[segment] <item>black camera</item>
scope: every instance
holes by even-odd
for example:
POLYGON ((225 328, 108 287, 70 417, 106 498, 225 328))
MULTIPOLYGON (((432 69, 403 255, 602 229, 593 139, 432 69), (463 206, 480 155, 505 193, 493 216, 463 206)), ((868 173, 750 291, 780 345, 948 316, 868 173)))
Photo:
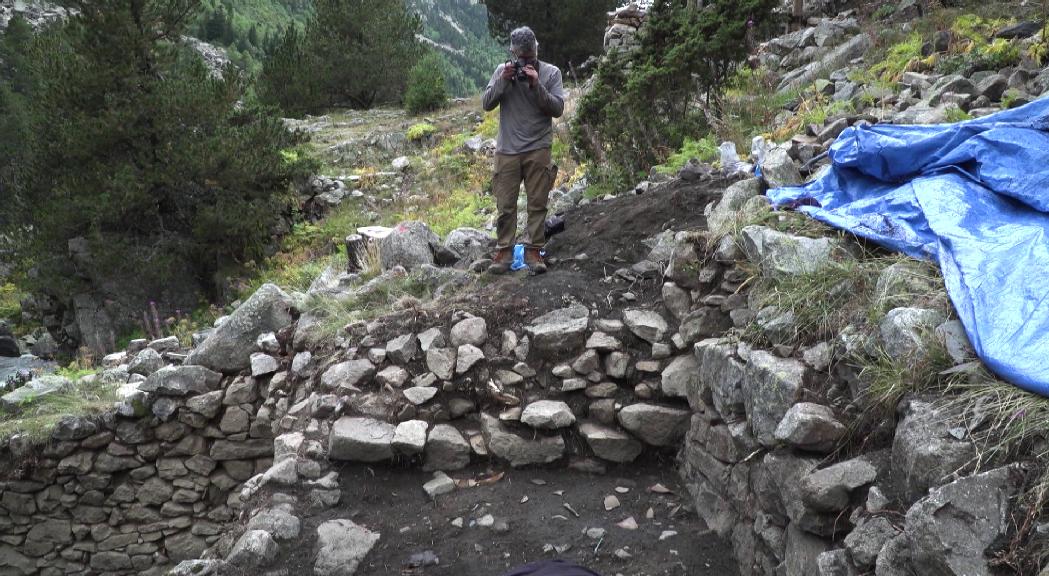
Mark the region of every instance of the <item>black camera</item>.
POLYGON ((507 64, 514 66, 514 74, 511 81, 517 82, 518 81, 527 82, 529 79, 524 69, 532 63, 522 59, 515 59, 507 64))

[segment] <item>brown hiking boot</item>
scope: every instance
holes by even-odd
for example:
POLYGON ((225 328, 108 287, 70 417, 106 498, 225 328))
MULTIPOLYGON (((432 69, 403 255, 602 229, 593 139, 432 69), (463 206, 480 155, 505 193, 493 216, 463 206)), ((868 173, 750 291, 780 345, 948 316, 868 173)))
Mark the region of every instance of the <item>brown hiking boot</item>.
POLYGON ((513 255, 512 248, 501 248, 494 254, 492 261, 487 270, 488 274, 494 274, 499 275, 506 274, 510 272, 513 259, 513 255))
POLYGON ((525 263, 533 275, 543 274, 547 272, 547 267, 542 256, 541 249, 528 247, 526 250, 525 255, 525 263))

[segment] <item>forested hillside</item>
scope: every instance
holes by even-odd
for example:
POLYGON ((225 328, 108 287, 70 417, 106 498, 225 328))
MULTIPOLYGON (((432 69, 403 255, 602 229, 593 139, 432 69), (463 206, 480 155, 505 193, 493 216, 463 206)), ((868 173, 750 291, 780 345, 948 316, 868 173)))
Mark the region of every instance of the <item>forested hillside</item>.
MULTIPOLYGON (((440 53, 445 65, 443 70, 449 91, 454 95, 467 95, 483 87, 495 65, 503 58, 504 50, 490 37, 487 10, 484 6, 468 0, 411 0, 408 5, 420 15, 423 24, 420 40, 440 53)), ((250 71, 258 71, 266 54, 271 52, 290 26, 303 27, 314 11, 313 0, 203 0, 202 8, 191 29, 195 37, 226 48, 233 62, 250 71)))

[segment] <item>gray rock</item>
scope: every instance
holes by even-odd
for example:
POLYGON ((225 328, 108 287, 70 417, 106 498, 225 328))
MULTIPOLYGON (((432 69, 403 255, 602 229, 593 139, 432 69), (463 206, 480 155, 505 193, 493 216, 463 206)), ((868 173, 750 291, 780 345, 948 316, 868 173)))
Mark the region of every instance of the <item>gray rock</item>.
POLYGON ((968 440, 957 440, 949 434, 949 429, 960 424, 960 419, 928 402, 911 400, 904 409, 894 437, 891 460, 892 473, 899 484, 902 499, 906 502, 912 502, 925 495, 929 489, 942 483, 949 475, 962 468, 976 456, 972 442, 968 440))
POLYGON ((733 325, 729 316, 718 309, 710 306, 704 306, 692 312, 682 319, 679 331, 680 336, 687 346, 691 346, 702 339, 721 336, 733 325))
POLYGON ((400 266, 409 271, 414 270, 424 265, 435 265, 435 258, 434 247, 442 245, 439 238, 425 223, 416 221, 408 221, 400 224, 388 235, 379 241, 379 251, 382 270, 387 271, 395 267, 400 266))
POLYGON ((879 326, 880 335, 885 352, 894 358, 903 360, 923 358, 927 352, 925 348, 926 342, 937 326, 943 323, 946 319, 942 313, 936 310, 916 308, 897 308, 890 311, 881 322, 879 326))
POLYGON ((296 354, 291 365, 291 371, 294 376, 301 378, 309 376, 312 372, 310 365, 313 359, 311 352, 307 350, 296 354))
POLYGON ((396 429, 391 445, 393 451, 397 454, 413 455, 418 454, 422 454, 425 448, 426 444, 427 433, 429 425, 426 421, 418 420, 410 420, 399 424, 396 429))
POLYGON ((147 377, 164 367, 166 363, 158 352, 150 348, 147 348, 137 353, 128 366, 128 372, 132 374, 139 374, 147 377))
POLYGON ((668 282, 663 285, 662 292, 663 304, 675 319, 680 320, 687 316, 692 306, 692 298, 688 291, 671 282, 668 282))
POLYGON ((765 351, 756 350, 751 352, 749 360, 744 369, 743 388, 744 401, 754 437, 764 446, 770 447, 775 445, 774 432, 789 409, 799 400, 804 387, 807 369, 803 364, 795 360, 779 358, 765 351))
POLYGON ((426 354, 426 361, 428 369, 441 380, 451 380, 454 376, 457 363, 457 350, 452 348, 443 348, 431 347, 426 354))
POLYGON ((545 437, 539 437, 535 439, 527 439, 519 436, 506 428, 497 418, 481 413, 482 431, 487 442, 489 452, 495 456, 507 461, 514 467, 548 464, 558 460, 565 454, 565 444, 561 436, 545 437))
POLYGON ((343 362, 328 368, 321 377, 321 385, 324 390, 332 391, 337 390, 347 393, 368 383, 376 374, 375 366, 368 361, 363 359, 343 362))
POLYGON ((418 335, 418 339, 422 352, 426 353, 432 348, 439 348, 447 346, 447 340, 440 328, 434 327, 423 332, 418 335))
POLYGON ((185 365, 183 366, 167 366, 149 376, 146 381, 139 385, 140 391, 156 394, 162 396, 174 396, 181 397, 208 393, 218 387, 222 375, 199 365, 185 365))
POLYGON ((314 572, 315 576, 354 576, 360 564, 379 540, 380 535, 345 519, 325 521, 317 529, 317 551, 314 572))
POLYGON ((673 446, 683 438, 689 427, 691 413, 687 410, 649 404, 634 404, 624 408, 618 413, 617 418, 620 425, 646 443, 655 446, 673 446))
POLYGON ((240 460, 246 460, 273 456, 273 444, 272 440, 262 439, 252 439, 241 442, 237 442, 228 440, 218 440, 213 443, 209 454, 211 458, 217 461, 240 460))
POLYGON ((998 102, 1009 87, 1009 79, 1000 74, 993 74, 979 82, 976 88, 978 94, 986 97, 992 102, 998 102))
POLYGON ((35 378, 25 385, 0 397, 0 406, 4 411, 13 413, 18 411, 26 404, 40 397, 56 393, 68 391, 73 388, 73 382, 65 377, 53 375, 47 375, 35 378))
POLYGON ((958 320, 950 320, 936 327, 935 331, 939 339, 945 346, 948 354, 955 364, 962 364, 976 357, 976 353, 970 342, 967 334, 962 323, 958 320))
POLYGON ((387 343, 385 350, 388 358, 393 362, 399 364, 405 364, 414 360, 419 351, 418 340, 414 334, 406 334, 394 339, 387 343))
POLYGON ((622 342, 617 338, 603 332, 597 331, 592 334, 588 339, 585 346, 589 350, 595 350, 599 352, 608 352, 621 350, 623 346, 622 342))
POLYGON ((438 391, 437 388, 429 387, 413 387, 403 391, 404 396, 414 405, 419 406, 428 402, 436 396, 438 391))
POLYGON ((815 239, 791 235, 761 226, 748 226, 742 229, 742 248, 749 260, 760 267, 765 275, 798 274, 814 273, 828 266, 833 255, 840 247, 837 241, 827 238, 815 239))
POLYGON ((1011 524, 1012 499, 1018 494, 1023 482, 1023 474, 1019 469, 1009 466, 961 479, 936 489, 909 509, 906 515, 905 534, 909 542, 912 565, 916 574, 989 576, 996 573, 989 563, 995 552, 1003 546, 1011 524))
POLYGON ((270 375, 278 371, 279 367, 279 363, 276 358, 264 353, 253 353, 250 358, 252 376, 257 378, 270 375))
POLYGON ((905 306, 917 299, 943 289, 942 283, 937 281, 936 277, 927 264, 914 260, 905 260, 886 267, 878 276, 873 296, 874 305, 880 311, 886 311, 896 308, 905 306))
POLYGON ((424 492, 431 498, 441 495, 451 493, 456 489, 456 485, 455 481, 443 472, 439 471, 435 473, 433 479, 426 483, 423 487, 424 492))
POLYGON ((826 453, 832 451, 847 431, 846 426, 839 422, 830 408, 817 404, 803 402, 795 405, 790 408, 775 430, 774 436, 777 441, 783 442, 796 449, 826 453))
POLYGON ((555 430, 568 427, 575 423, 576 419, 569 406, 565 403, 560 401, 543 400, 529 404, 524 410, 521 417, 521 422, 534 428, 548 430, 555 430))
POLYGON ((723 416, 746 413, 742 385, 745 365, 734 356, 738 346, 726 340, 708 339, 698 343, 693 347, 699 368, 700 386, 694 393, 689 395, 689 402, 693 409, 700 409, 704 403, 703 396, 709 393, 716 410, 723 416))
POLYGON ((293 306, 291 298, 275 285, 267 284, 260 288, 219 326, 211 336, 189 354, 185 361, 185 365, 201 365, 217 372, 235 373, 248 368, 250 364, 250 355, 254 351, 258 336, 267 332, 277 332, 291 324, 293 320, 291 313, 293 306))
POLYGON ((177 564, 170 572, 168 576, 218 576, 225 570, 227 563, 222 560, 186 560, 177 564))
POLYGON ((462 262, 471 263, 489 257, 495 245, 494 239, 484 231, 470 228, 459 228, 452 231, 446 236, 444 246, 456 254, 460 256, 462 262))
POLYGON ((804 182, 798 168, 790 157, 787 149, 780 146, 775 146, 768 151, 761 166, 762 174, 770 189, 799 185, 804 182))
POLYGON ((56 423, 52 432, 51 439, 59 441, 75 441, 82 440, 91 436, 98 431, 98 427, 93 421, 83 417, 75 416, 65 416, 56 423))
POLYGON ((480 317, 472 317, 461 321, 455 324, 450 331, 450 339, 452 346, 458 347, 467 344, 477 347, 483 347, 488 338, 487 323, 485 319, 480 317))
POLYGON ((611 353, 606 356, 604 365, 605 373, 609 378, 618 379, 623 379, 627 378, 630 367, 631 360, 630 356, 623 352, 616 351, 611 353))
POLYGON ((485 359, 484 353, 478 348, 469 344, 464 344, 458 348, 456 356, 456 374, 465 374, 479 363, 485 359))
POLYGON ((844 539, 844 544, 856 566, 861 569, 866 570, 874 568, 879 553, 887 542, 896 536, 899 532, 888 519, 879 516, 867 518, 860 521, 850 534, 844 539))
POLYGON ((849 560, 849 556, 847 551, 843 549, 826 551, 817 557, 817 576, 858 576, 858 573, 849 560))
POLYGON ((266 333, 260 334, 256 340, 256 347, 261 351, 267 354, 274 355, 279 355, 281 347, 279 342, 275 333, 271 332, 266 333))
POLYGON ((734 225, 738 212, 748 200, 763 193, 763 184, 759 178, 751 178, 733 184, 725 189, 720 200, 714 207, 711 213, 707 218, 708 229, 716 235, 728 234, 734 225))
POLYGON ((289 505, 278 505, 277 507, 264 509, 249 520, 246 526, 247 531, 261 530, 270 534, 275 540, 282 541, 294 540, 298 538, 301 530, 301 520, 293 514, 293 508, 289 505))
POLYGON ((375 375, 375 382, 382 387, 389 386, 396 388, 400 388, 410 379, 410 375, 405 369, 398 366, 389 366, 375 375))
POLYGON ((455 427, 445 424, 439 424, 430 430, 425 449, 425 460, 424 469, 428 471, 442 470, 446 471, 462 469, 469 465, 472 450, 469 443, 455 427))
POLYGON ((227 559, 231 565, 243 568, 258 568, 268 566, 276 557, 279 547, 269 533, 262 530, 249 530, 243 534, 234 546, 227 559))
POLYGON ((858 488, 874 482, 877 477, 877 470, 871 462, 861 457, 836 464, 810 473, 803 478, 800 486, 802 499, 806 506, 818 512, 837 512, 848 508, 851 493, 858 488))
POLYGON ((377 462, 391 459, 393 455, 392 443, 396 429, 393 425, 370 418, 342 417, 334 423, 331 429, 328 454, 330 459, 363 462, 377 462))
POLYGON ((806 86, 825 74, 827 70, 836 70, 847 64, 852 60, 861 56, 872 46, 872 40, 869 34, 855 34, 850 39, 819 58, 811 62, 805 66, 784 76, 777 89, 780 94, 797 87, 806 86))
POLYGON ((655 343, 663 341, 667 333, 669 328, 664 318, 654 311, 642 310, 633 309, 624 311, 623 316, 623 321, 627 328, 636 336, 641 339, 651 343, 655 343))
POLYGON ((977 89, 970 80, 959 75, 950 75, 942 78, 934 84, 930 90, 927 98, 929 105, 934 107, 939 105, 945 94, 951 93, 956 94, 974 95, 978 94, 977 89))
POLYGON ((916 574, 911 568, 909 540, 905 534, 900 534, 886 543, 880 552, 877 559, 874 572, 876 576, 912 576, 916 574))
POLYGON ((662 372, 661 388, 664 395, 672 397, 688 398, 692 394, 699 394, 696 390, 701 386, 700 373, 700 367, 694 355, 685 355, 674 359, 662 372))
POLYGON ((589 323, 589 311, 585 306, 575 305, 571 307, 553 311, 538 318, 529 326, 525 330, 531 341, 532 346, 538 351, 552 355, 557 355, 582 347, 585 341, 585 336, 589 323))
POLYGON ((175 352, 179 350, 181 346, 180 342, 176 336, 167 336, 169 337, 160 338, 152 341, 148 344, 148 348, 162 354, 168 352, 175 352))
POLYGON ((786 576, 812 576, 818 573, 818 558, 831 547, 830 543, 802 530, 792 522, 787 527, 784 566, 786 576))
POLYGON ((595 455, 605 460, 618 463, 625 463, 634 461, 641 453, 643 448, 642 444, 628 434, 618 429, 600 425, 590 422, 584 422, 579 424, 579 431, 595 455))

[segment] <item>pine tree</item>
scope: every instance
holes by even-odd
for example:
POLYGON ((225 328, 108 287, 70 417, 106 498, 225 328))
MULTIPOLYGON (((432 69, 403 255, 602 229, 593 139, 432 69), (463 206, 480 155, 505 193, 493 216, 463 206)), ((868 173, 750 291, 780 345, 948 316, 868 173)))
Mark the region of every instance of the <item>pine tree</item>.
POLYGON ((279 118, 247 105, 239 107, 247 82, 231 68, 221 80, 211 77, 198 55, 178 45, 197 0, 77 0, 78 13, 64 25, 33 40, 34 80, 31 98, 31 142, 19 187, 27 208, 25 224, 34 230, 27 248, 38 266, 39 282, 60 295, 69 296, 70 263, 63 248, 71 237, 88 238, 98 277, 133 277, 143 286, 160 290, 186 272, 188 262, 199 281, 208 286, 221 266, 259 256, 284 205, 291 180, 303 176, 303 165, 287 162, 281 151, 297 145, 301 140, 285 130, 279 118))

